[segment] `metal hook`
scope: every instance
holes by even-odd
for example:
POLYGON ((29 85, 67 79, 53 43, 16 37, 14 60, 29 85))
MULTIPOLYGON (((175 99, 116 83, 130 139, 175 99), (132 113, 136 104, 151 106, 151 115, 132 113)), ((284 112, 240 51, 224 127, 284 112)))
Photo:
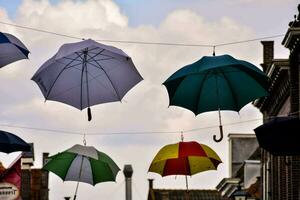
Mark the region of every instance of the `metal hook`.
POLYGON ((213 137, 213 140, 216 142, 221 142, 223 138, 223 129, 222 125, 219 126, 220 132, 220 137, 221 138, 217 139, 215 134, 213 137))
POLYGON ((86 139, 85 138, 86 134, 84 134, 83 139, 83 143, 85 147, 86 145, 86 139))
POLYGON ((181 131, 181 141, 182 143, 184 139, 183 132, 184 131, 181 131))

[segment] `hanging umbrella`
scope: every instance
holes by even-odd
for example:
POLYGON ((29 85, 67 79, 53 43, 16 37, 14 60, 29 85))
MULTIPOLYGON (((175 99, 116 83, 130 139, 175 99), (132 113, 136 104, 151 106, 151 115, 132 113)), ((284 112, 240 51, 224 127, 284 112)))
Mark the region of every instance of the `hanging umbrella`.
POLYGON ((93 186, 100 182, 115 181, 117 174, 120 170, 118 166, 115 163, 110 157, 91 146, 83 146, 78 144, 65 151, 49 157, 49 161, 44 165, 43 169, 50 171, 54 173, 60 177, 64 181, 76 181, 77 185, 74 197, 74 200, 76 199, 77 192, 78 190, 79 182, 84 182, 93 185, 93 186))
POLYGON ((24 59, 28 59, 29 50, 26 47, 19 39, 12 35, 7 33, 0 32, 0 68, 4 67, 6 65, 19 60, 24 59))
POLYGON ((192 111, 196 115, 205 112, 218 110, 219 114, 220 133, 221 135, 218 140, 214 134, 214 140, 219 143, 223 137, 223 133, 220 110, 226 110, 239 111, 243 106, 256 99, 268 95, 267 89, 268 77, 255 66, 248 62, 236 59, 228 55, 223 55, 219 56, 205 56, 194 63, 186 66, 180 69, 167 79, 164 83, 169 95, 169 104, 182 107, 192 111))
POLYGON ((31 147, 31 146, 19 137, 11 133, 3 131, 0 130, 0 152, 11 153, 11 152, 22 151, 30 151, 31 147))
POLYGON ((157 173, 164 177, 164 176, 175 175, 186 175, 186 186, 188 190, 187 176, 190 176, 204 171, 211 170, 216 170, 219 164, 222 162, 218 155, 211 148, 206 145, 198 143, 194 141, 188 142, 181 142, 164 146, 156 155, 151 164, 148 171, 157 173))
POLYGON ((61 102, 72 106, 81 110, 88 107, 89 122, 91 119, 91 113, 90 106, 102 103, 120 101, 127 92, 143 79, 135 67, 130 57, 121 50, 114 47, 101 44, 89 39, 80 42, 65 44, 60 48, 56 54, 42 65, 32 78, 32 80, 36 82, 41 90, 46 100, 51 100, 61 102))
POLYGON ((266 150, 272 154, 276 156, 287 156, 300 155, 299 137, 300 129, 300 121, 299 117, 291 116, 286 117, 277 117, 262 125, 254 129, 256 136, 260 146, 261 147, 266 150))

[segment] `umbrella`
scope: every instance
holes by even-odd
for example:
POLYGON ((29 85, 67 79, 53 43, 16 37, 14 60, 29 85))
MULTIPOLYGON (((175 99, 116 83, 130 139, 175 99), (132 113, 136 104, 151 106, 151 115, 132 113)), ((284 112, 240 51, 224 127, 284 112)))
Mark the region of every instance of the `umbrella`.
POLYGON ((219 164, 222 162, 218 155, 211 148, 206 145, 197 143, 196 141, 184 142, 183 141, 178 143, 167 145, 160 149, 153 160, 149 168, 149 172, 154 172, 159 174, 164 177, 164 176, 175 175, 186 175, 186 186, 188 190, 187 175, 191 176, 197 173, 209 170, 216 170, 219 164))
POLYGON ((127 92, 143 79, 135 67, 130 57, 120 49, 98 43, 90 39, 79 42, 66 44, 63 44, 55 55, 43 64, 31 79, 36 82, 41 90, 46 100, 51 100, 61 102, 72 106, 81 110, 88 107, 89 122, 91 119, 91 113, 90 106, 102 103, 120 101, 127 92))
POLYGON ((220 133, 221 135, 218 140, 214 134, 214 140, 219 143, 223 137, 223 133, 220 110, 226 110, 239 111, 243 106, 256 99, 268 95, 267 89, 268 77, 255 66, 248 62, 236 59, 228 55, 223 55, 219 56, 205 56, 194 63, 186 66, 180 69, 167 79, 164 83, 169 95, 169 104, 182 107, 192 111, 196 115, 205 112, 218 110, 219 114, 220 133))
POLYGON ((97 183, 111 181, 115 181, 117 174, 120 170, 119 168, 111 158, 104 153, 100 152, 92 146, 83 146, 78 144, 65 151, 49 157, 49 161, 44 165, 43 169, 50 171, 54 173, 59 176, 62 180, 67 181, 77 181, 77 185, 74 197, 75 200, 79 184, 79 182, 84 182, 92 185, 96 185, 97 183))
POLYGON ((11 133, 0 130, 0 152, 11 153, 11 152, 22 151, 30 151, 31 147, 31 146, 19 137, 11 133))
POLYGON ((299 117, 291 116, 286 117, 277 117, 262 125, 254 129, 256 136, 260 146, 261 147, 276 156, 287 156, 300 155, 299 137, 300 127, 300 121, 299 117))
POLYGON ((24 59, 28 59, 29 50, 26 47, 19 39, 12 35, 7 33, 0 32, 0 68, 4 67, 5 65, 9 64, 18 60, 24 59))

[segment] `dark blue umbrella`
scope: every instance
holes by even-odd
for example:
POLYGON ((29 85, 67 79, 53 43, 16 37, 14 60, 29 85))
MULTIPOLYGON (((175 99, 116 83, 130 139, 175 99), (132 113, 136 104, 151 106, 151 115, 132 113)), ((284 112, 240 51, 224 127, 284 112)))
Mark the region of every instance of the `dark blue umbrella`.
POLYGON ((28 59, 29 50, 26 47, 19 39, 12 35, 7 33, 0 32, 0 68, 1 68, 6 65, 19 60, 24 59, 28 59))
POLYGON ((276 156, 285 156, 300 155, 299 135, 300 131, 300 120, 298 116, 290 116, 286 117, 276 117, 273 119, 254 129, 260 147, 266 150, 272 154, 276 156))
POLYGON ((11 133, 3 131, 0 130, 0 152, 11 153, 11 152, 20 151, 30 151, 31 146, 19 137, 11 133))

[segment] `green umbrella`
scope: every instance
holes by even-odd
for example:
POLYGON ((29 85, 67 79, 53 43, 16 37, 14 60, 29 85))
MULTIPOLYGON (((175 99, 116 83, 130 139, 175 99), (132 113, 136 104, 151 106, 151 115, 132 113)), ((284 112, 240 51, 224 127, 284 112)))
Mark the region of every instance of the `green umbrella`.
POLYGON ((43 169, 50 171, 54 173, 59 176, 62 180, 67 181, 77 181, 77 185, 74 197, 75 200, 78 188, 79 182, 84 182, 92 185, 96 185, 97 183, 111 181, 115 181, 117 174, 120 170, 116 164, 110 157, 91 146, 83 146, 78 144, 65 151, 49 157, 49 161, 44 165, 43 169))
POLYGON ((232 56, 226 55, 222 55, 220 56, 205 56, 194 63, 186 66, 180 69, 167 79, 164 83, 169 95, 169 104, 182 107, 191 110, 196 115, 209 111, 218 111, 219 113, 220 132, 221 136, 218 140, 214 134, 214 140, 219 143, 223 137, 223 133, 220 110, 226 110, 239 111, 243 106, 256 99, 268 95, 267 88, 268 82, 268 78, 264 73, 251 63, 233 58, 232 56))

